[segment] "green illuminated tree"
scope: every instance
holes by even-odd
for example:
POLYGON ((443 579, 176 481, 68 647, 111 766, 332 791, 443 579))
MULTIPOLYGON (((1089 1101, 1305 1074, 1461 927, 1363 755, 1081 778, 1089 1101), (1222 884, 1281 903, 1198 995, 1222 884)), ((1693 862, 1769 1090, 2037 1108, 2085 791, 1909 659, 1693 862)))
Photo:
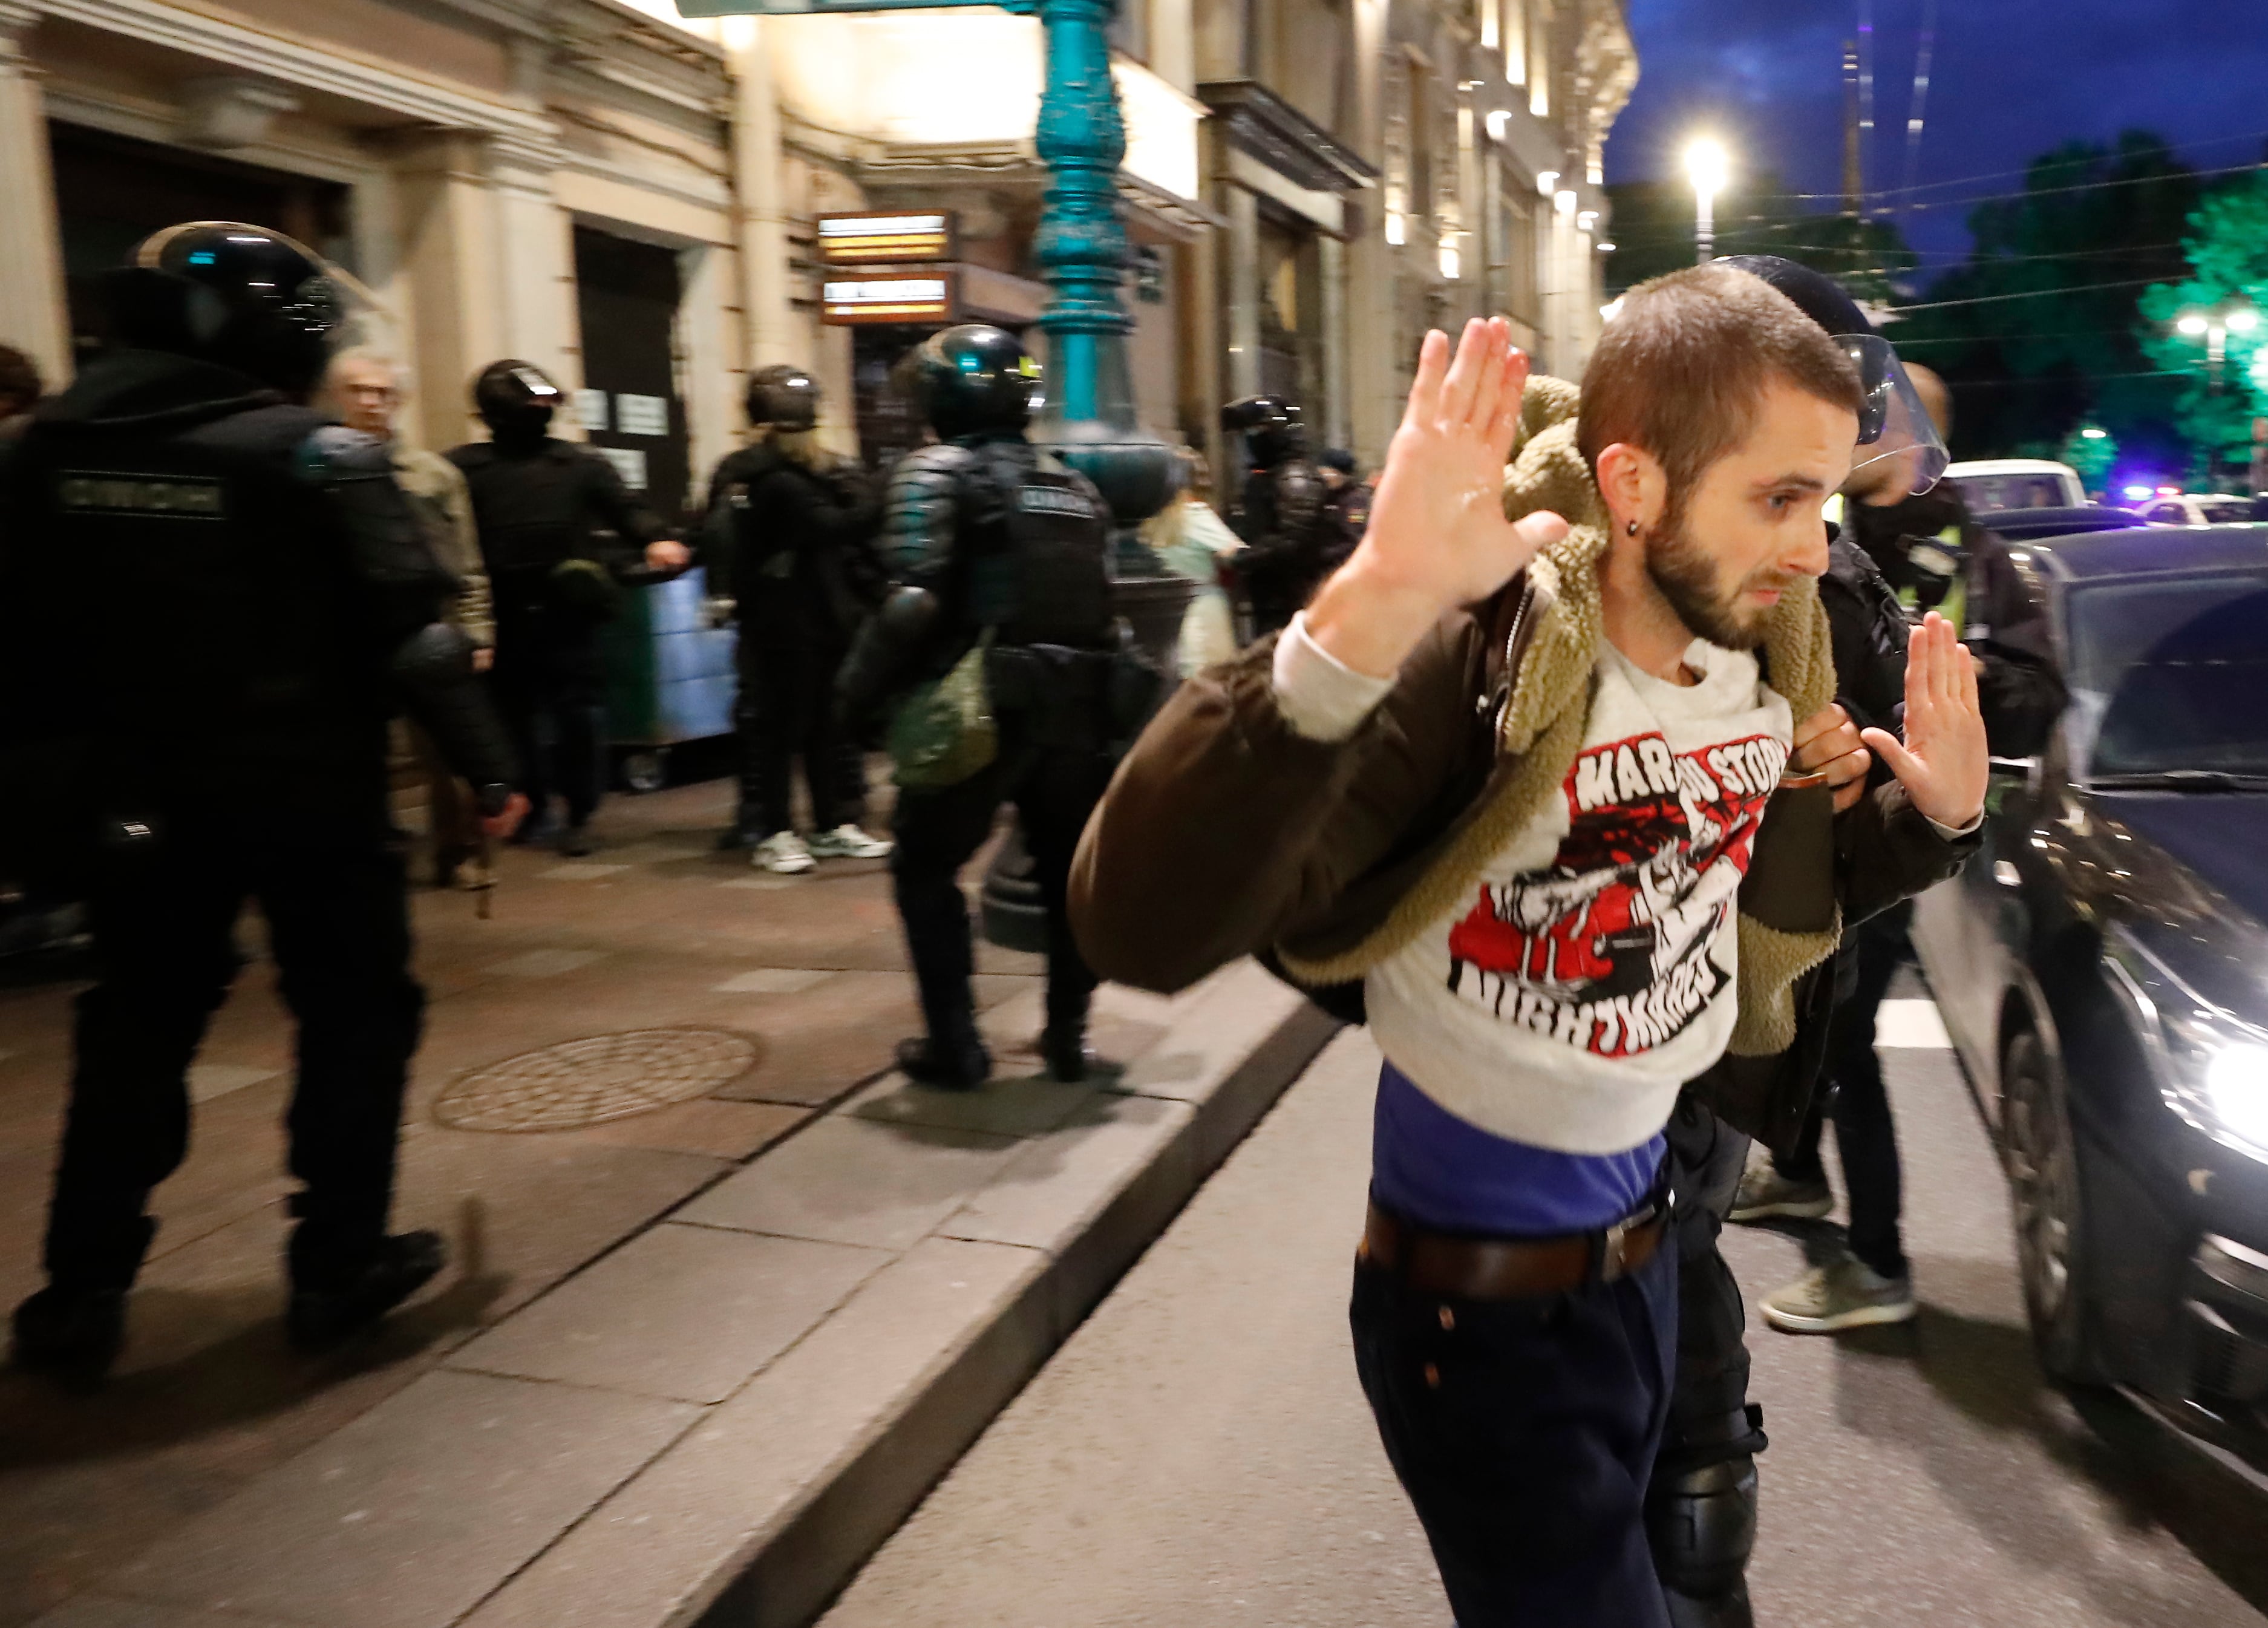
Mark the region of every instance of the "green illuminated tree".
POLYGON ((2162 139, 2145 132, 2126 132, 2112 145, 2068 142, 2032 162, 2021 195, 1979 203, 1966 217, 1975 245, 1969 259, 1934 279, 1911 314, 1888 330, 1906 359, 1926 363, 1945 376, 1955 394, 1953 447, 1957 457, 2048 456, 2083 422, 2104 426, 2143 468, 2161 472, 2186 459, 2174 405, 2180 380, 2159 376, 2135 332, 2137 297, 2146 281, 2181 276, 2183 223, 2198 202, 2198 180, 2162 139))
POLYGON ((2145 352, 2157 365, 2183 375, 2176 412, 2196 456, 2191 476, 2199 484, 2217 484, 2224 468, 2249 460, 2251 420, 2268 412, 2268 170, 2252 172, 2212 191, 2191 217, 2183 249, 2189 276, 2149 287, 2139 305, 2145 325, 2137 332, 2145 352), (2215 377, 2204 336, 2182 334, 2177 326, 2183 314, 2193 313, 2220 320, 2247 311, 2257 313, 2253 328, 2225 328, 2226 358, 2215 377))

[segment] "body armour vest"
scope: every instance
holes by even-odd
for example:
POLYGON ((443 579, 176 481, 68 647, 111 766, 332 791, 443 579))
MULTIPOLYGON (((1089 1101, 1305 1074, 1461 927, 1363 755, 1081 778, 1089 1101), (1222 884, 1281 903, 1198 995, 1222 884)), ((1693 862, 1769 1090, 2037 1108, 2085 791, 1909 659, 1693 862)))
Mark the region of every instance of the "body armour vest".
POLYGON ((1086 649, 1108 649, 1116 644, 1109 568, 1109 515, 1094 488, 1084 478, 1048 460, 1015 457, 1006 446, 989 447, 979 479, 993 488, 968 508, 998 518, 981 527, 972 568, 975 609, 979 622, 998 627, 997 642, 1007 645, 1052 645, 1086 649))
POLYGON ((99 363, 24 436, 0 488, 0 520, 12 545, 0 551, 0 595, 9 685, 32 681, 77 740, 75 793, 114 810, 247 809, 270 826, 335 833, 383 833, 387 720, 392 699, 384 662, 393 643, 430 619, 448 587, 391 475, 383 446, 269 394, 223 395, 236 376, 170 357, 131 353, 99 363))

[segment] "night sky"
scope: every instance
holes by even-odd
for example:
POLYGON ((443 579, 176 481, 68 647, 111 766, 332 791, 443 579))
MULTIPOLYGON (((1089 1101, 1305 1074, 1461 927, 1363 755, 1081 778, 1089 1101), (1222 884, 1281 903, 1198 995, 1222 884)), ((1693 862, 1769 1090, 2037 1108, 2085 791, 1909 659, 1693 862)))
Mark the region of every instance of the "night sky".
MULTIPOLYGON (((2066 138, 2108 140, 2129 127, 2160 132, 2200 169, 2259 160, 2268 142, 2268 0, 1939 0, 1933 65, 1915 180, 1924 184, 2015 170, 2066 138)), ((1625 0, 1641 63, 1640 80, 1606 148, 1609 182, 1678 177, 1683 144, 1703 127, 1720 134, 1740 160, 1775 167, 1795 192, 1838 193, 1842 180, 1842 43, 1857 33, 1859 0, 1625 0)), ((1905 129, 1926 0, 1874 0, 1876 139, 1867 166, 1870 190, 1900 188, 1906 179, 1905 129)), ((1900 221, 1926 268, 1941 268, 1968 253, 1963 206, 1903 212, 1900 221)), ((1917 192, 1915 200, 1948 200, 2021 188, 2021 174, 1917 192)))

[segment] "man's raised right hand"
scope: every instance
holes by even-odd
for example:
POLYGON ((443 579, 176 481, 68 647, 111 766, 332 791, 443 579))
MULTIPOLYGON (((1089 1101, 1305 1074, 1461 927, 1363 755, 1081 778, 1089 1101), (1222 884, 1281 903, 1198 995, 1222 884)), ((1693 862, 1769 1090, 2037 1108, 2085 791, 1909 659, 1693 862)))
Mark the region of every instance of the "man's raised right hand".
POLYGON ((1509 522, 1502 514, 1502 475, 1519 419, 1528 366, 1526 356, 1512 345, 1509 323, 1499 318, 1468 322, 1453 358, 1447 336, 1436 329, 1426 335, 1403 421, 1393 439, 1376 490, 1367 532, 1346 565, 1328 582, 1307 612, 1307 632, 1332 657, 1358 672, 1390 678, 1440 615, 1456 607, 1487 598, 1568 529, 1563 518, 1542 512, 1509 522))

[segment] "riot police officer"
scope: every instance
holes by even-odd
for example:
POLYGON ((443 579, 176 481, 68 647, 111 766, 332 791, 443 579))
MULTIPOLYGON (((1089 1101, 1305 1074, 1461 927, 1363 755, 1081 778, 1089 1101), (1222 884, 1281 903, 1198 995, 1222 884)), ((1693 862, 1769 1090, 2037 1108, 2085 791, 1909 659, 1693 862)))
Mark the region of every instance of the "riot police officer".
POLYGON ((343 310, 336 275, 299 244, 255 225, 195 222, 156 233, 104 287, 121 342, 33 416, 0 483, 0 833, 13 855, 89 902, 97 979, 77 999, 75 1072, 45 1244, 46 1285, 16 1310, 13 1352, 19 1363, 92 1376, 107 1369, 124 1337, 124 1299, 156 1231, 146 1200, 185 1156, 190 1113, 185 1074, 239 967, 232 925, 247 897, 259 902, 298 1035, 298 1074, 291 1112, 291 1334, 306 1347, 327 1347, 372 1322, 435 1275, 445 1256, 437 1234, 388 1234, 398 1122, 423 998, 412 976, 405 873, 387 814, 388 718, 406 700, 497 825, 520 812, 508 751, 473 678, 471 643, 439 617, 456 585, 437 564, 379 443, 304 407, 343 310))
POLYGON ((1326 489, 1321 474, 1307 454, 1306 435, 1298 406, 1278 396, 1264 394, 1243 398, 1221 409, 1221 428, 1243 434, 1248 467, 1232 525, 1249 547, 1235 564, 1252 608, 1253 630, 1256 637, 1282 630, 1311 597, 1326 571, 1329 528, 1324 513, 1326 489))
POLYGON ((690 559, 649 508, 631 497, 611 462, 587 448, 548 434, 563 393, 533 364, 509 359, 490 364, 473 382, 473 405, 491 432, 491 440, 462 445, 446 454, 465 475, 492 589, 497 637, 492 685, 512 740, 525 762, 532 813, 512 840, 526 843, 556 835, 562 853, 580 858, 596 846, 588 825, 601 797, 605 773, 604 672, 600 631, 616 607, 620 578, 646 570, 674 572, 690 559), (550 802, 556 794, 564 803, 564 829, 551 824, 550 802))
POLYGON ((860 468, 831 454, 815 440, 820 395, 815 381, 801 368, 781 365, 761 369, 749 378, 746 406, 755 440, 721 460, 710 483, 711 518, 703 540, 722 557, 710 560, 711 584, 730 591, 739 627, 738 720, 741 761, 738 811, 723 845, 750 850, 757 866, 788 875, 809 872, 817 858, 887 858, 892 844, 868 834, 855 821, 863 799, 863 762, 836 728, 834 682, 851 639, 887 587, 887 571, 873 543, 881 512, 879 497, 860 468), (794 831, 790 806, 790 768, 799 752, 810 795, 814 834, 807 843, 794 831))
POLYGON ((909 678, 939 679, 980 645, 998 744, 990 762, 957 785, 909 786, 902 758, 893 865, 895 893, 917 979, 927 1034, 899 1047, 900 1067, 920 1083, 964 1089, 982 1083, 991 1068, 971 1001, 971 930, 956 874, 991 835, 996 810, 1005 800, 1019 809, 1049 923, 1044 1058, 1056 1078, 1075 1081, 1086 1074, 1085 1026, 1094 980, 1071 938, 1064 904, 1070 862, 1086 820, 1108 783, 1116 721, 1109 696, 1123 638, 1110 603, 1108 511, 1093 484, 1030 445, 1023 433, 1038 371, 1017 338, 997 328, 964 324, 932 335, 909 360, 912 394, 939 441, 909 454, 895 468, 886 497, 885 543, 899 587, 863 633, 841 681, 845 711, 855 718, 909 678))
MULTIPOLYGON (((1799 1138, 1744 1175, 1730 1217, 1736 1220, 1827 1214, 1834 1205, 1819 1152, 1823 1119, 1832 1117, 1844 1175, 1849 1220, 1844 1251, 1762 1300, 1764 1319, 1786 1333, 1832 1333, 1849 1327, 1909 1320, 1918 1312, 1902 1236, 1902 1171, 1892 1112, 1874 1043, 1875 1019, 1899 967, 1911 958, 1910 904, 1860 924, 1838 958, 1839 1000, 1824 1062, 1833 1094, 1815 1106, 1799 1138)), ((1917 494, 1904 479, 1883 479, 1877 466, 1859 471, 1829 505, 1830 515, 1886 581, 1905 615, 1916 621, 1933 608, 1960 629, 1977 667, 1979 704, 1990 750, 1999 757, 2024 757, 2043 749, 2067 695, 2054 662, 2045 609, 2027 587, 1999 537, 1977 526, 1950 482, 1917 494)), ((1950 396, 1935 373, 1918 366, 1908 369, 1917 403, 1941 434, 1949 424, 1950 396)))

